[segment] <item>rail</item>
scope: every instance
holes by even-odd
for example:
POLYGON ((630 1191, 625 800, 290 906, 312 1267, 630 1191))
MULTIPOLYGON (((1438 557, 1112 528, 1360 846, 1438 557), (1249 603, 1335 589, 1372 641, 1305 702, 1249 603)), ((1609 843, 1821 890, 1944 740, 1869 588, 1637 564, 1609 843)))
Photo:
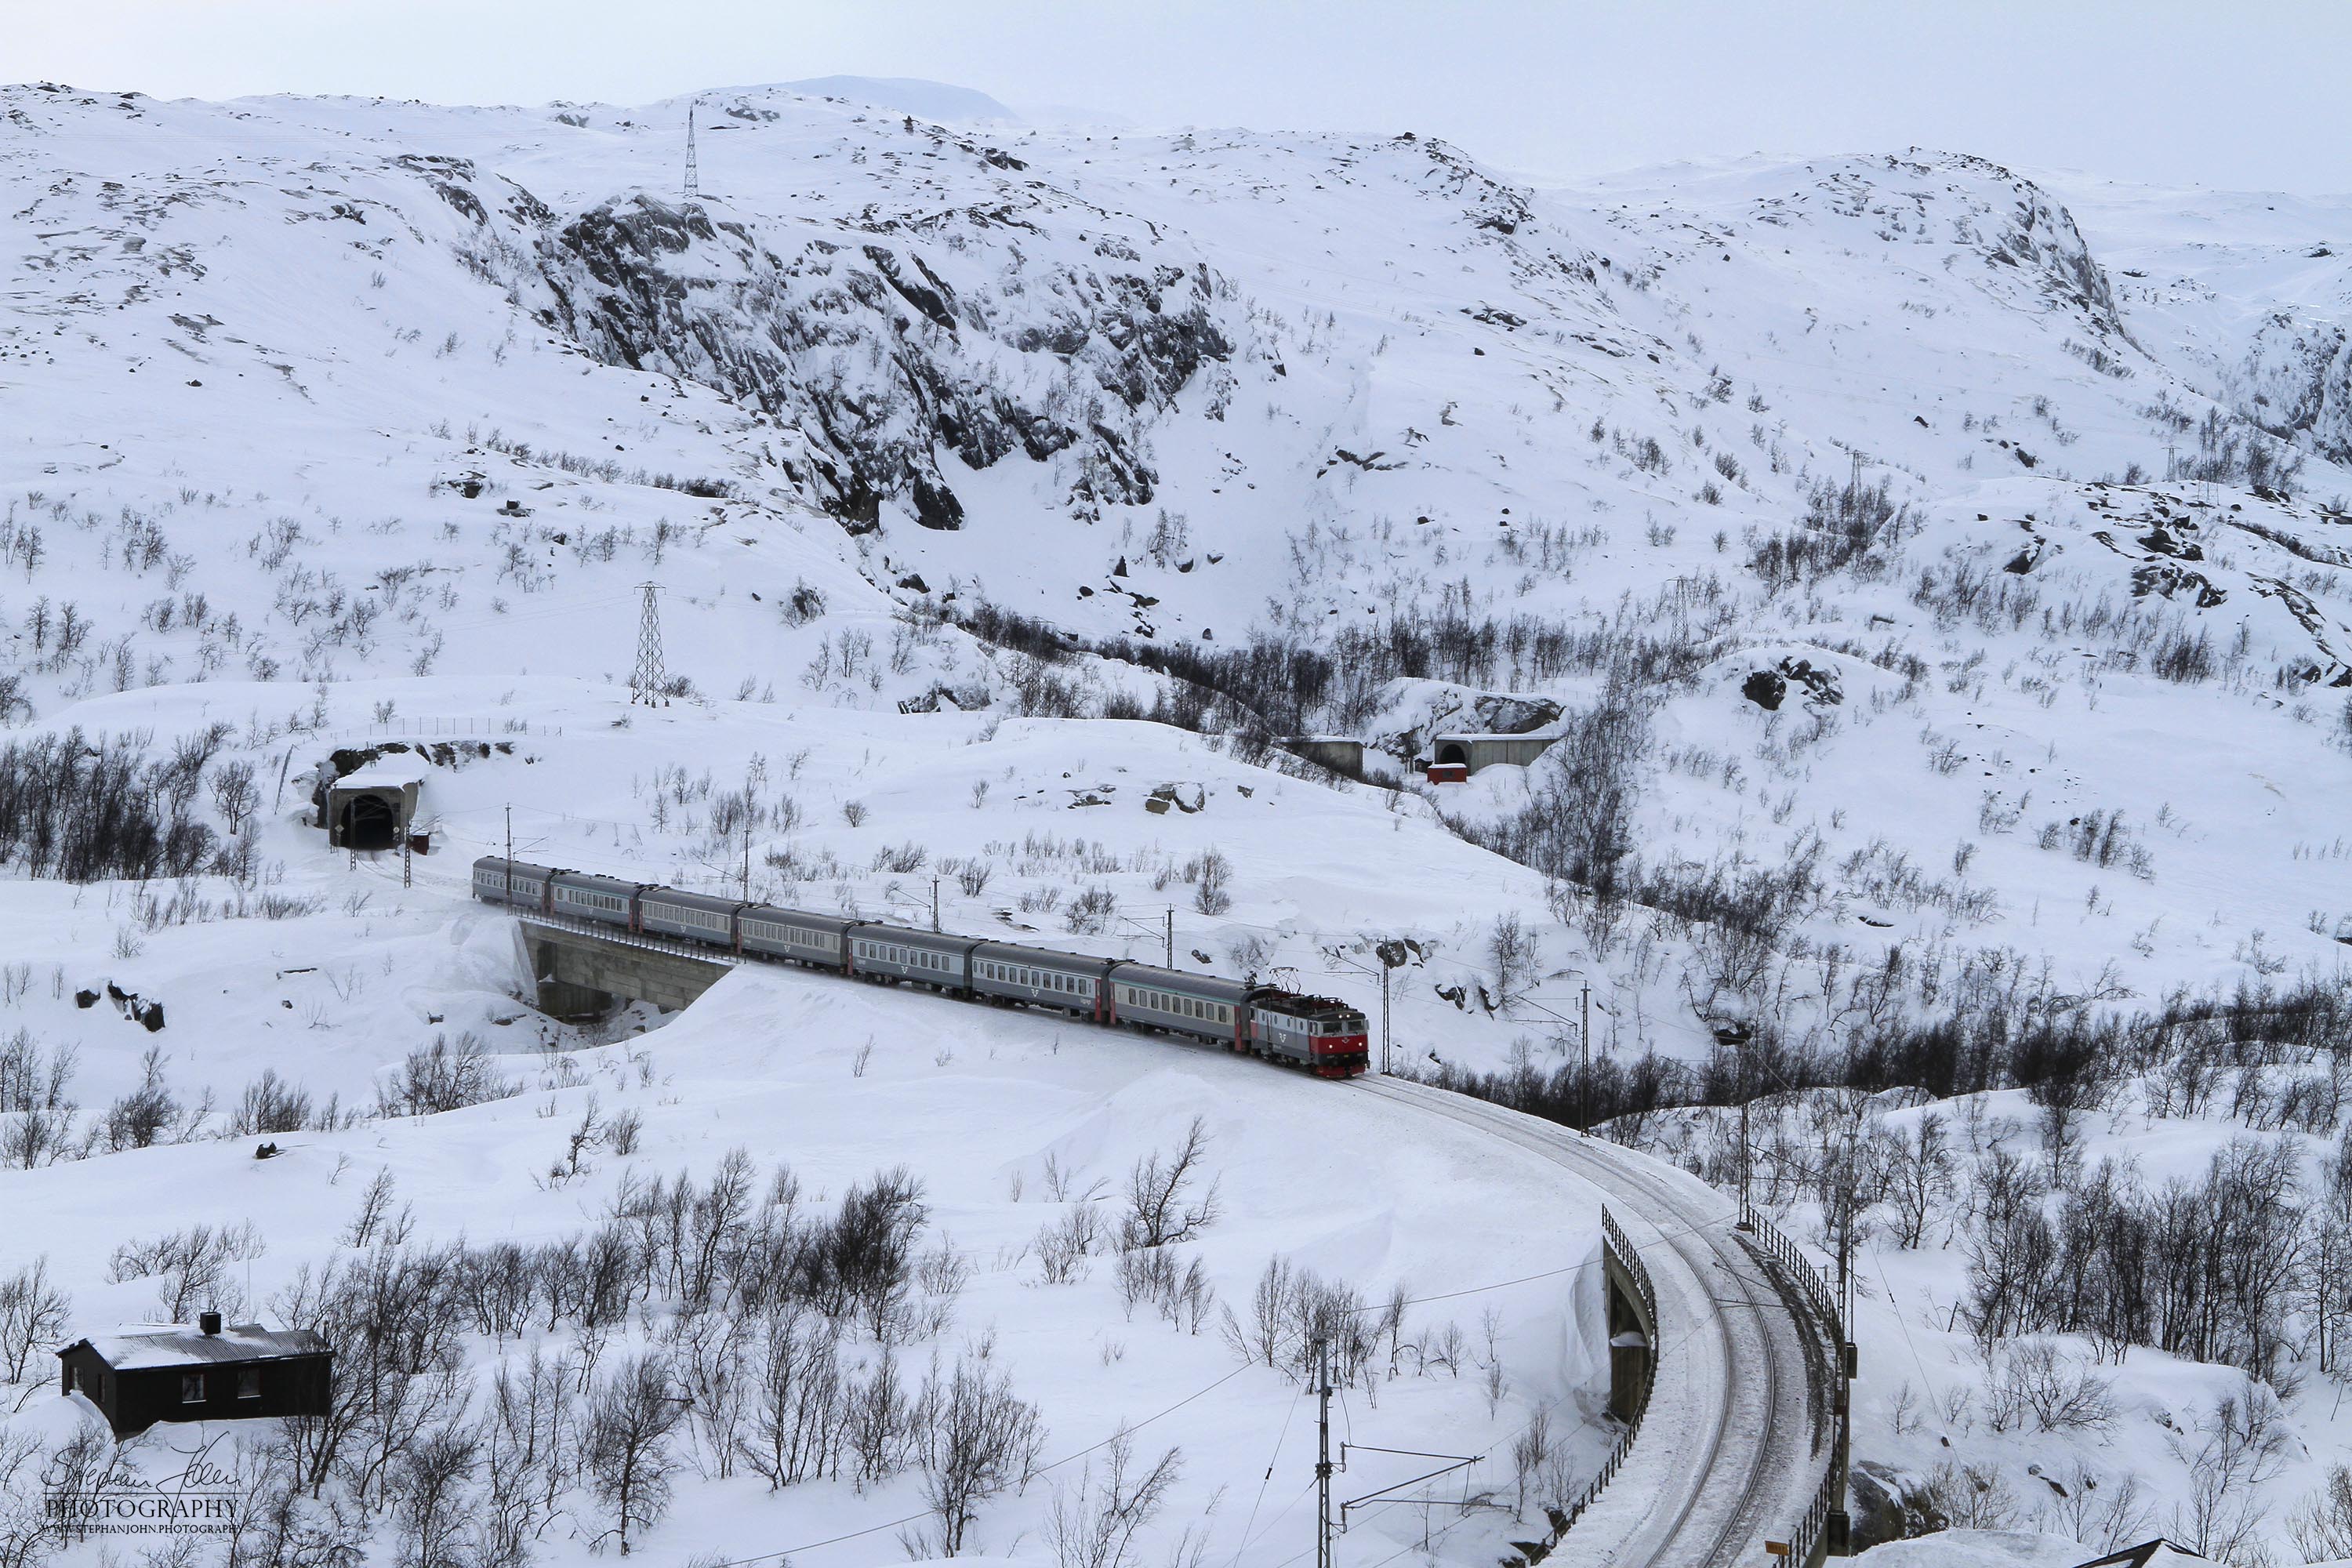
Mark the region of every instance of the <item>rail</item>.
MULTIPOLYGON (((1828 1333, 1833 1384, 1849 1374, 1843 1317, 1831 1281, 1797 1245, 1761 1212, 1744 1203, 1738 1210, 1739 1226, 1757 1251, 1775 1264, 1828 1333)), ((1841 1518, 1850 1435, 1849 1402, 1841 1388, 1835 1402, 1832 1458, 1786 1543, 1790 1563, 1818 1568, 1830 1550, 1844 1550, 1833 1522, 1841 1518)), ((1654 1347, 1644 1366, 1638 1397, 1606 1459, 1570 1503, 1548 1510, 1550 1528, 1542 1543, 1547 1553, 1559 1545, 1627 1465, 1653 1401, 1658 1370, 1654 1347)), ((714 963, 783 963, 759 955, 740 954, 657 934, 631 932, 570 916, 515 910, 518 921, 714 963)), ((1633 1283, 1649 1323, 1656 1324, 1659 1312, 1656 1287, 1646 1261, 1604 1204, 1601 1212, 1603 1253, 1633 1283)))

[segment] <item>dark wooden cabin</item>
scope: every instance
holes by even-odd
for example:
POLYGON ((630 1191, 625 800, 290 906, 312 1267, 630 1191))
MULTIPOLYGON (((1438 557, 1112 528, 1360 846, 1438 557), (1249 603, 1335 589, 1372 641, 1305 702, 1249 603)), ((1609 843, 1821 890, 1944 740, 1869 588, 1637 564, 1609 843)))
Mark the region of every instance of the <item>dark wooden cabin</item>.
POLYGON ((207 1312, 197 1325, 131 1330, 79 1340, 57 1352, 61 1363, 62 1394, 82 1394, 103 1413, 117 1436, 131 1435, 157 1423, 326 1414, 331 1395, 331 1350, 319 1334, 304 1330, 274 1331, 254 1324, 223 1326, 218 1314, 207 1312))

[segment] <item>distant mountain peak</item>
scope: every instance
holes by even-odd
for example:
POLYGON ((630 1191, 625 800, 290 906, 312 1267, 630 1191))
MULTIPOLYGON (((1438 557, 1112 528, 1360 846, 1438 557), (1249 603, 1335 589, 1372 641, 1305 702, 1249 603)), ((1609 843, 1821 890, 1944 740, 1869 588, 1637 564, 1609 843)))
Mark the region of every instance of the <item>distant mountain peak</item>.
POLYGON ((847 99, 895 112, 916 115, 934 121, 1019 123, 1022 117, 994 98, 975 89, 919 79, 834 75, 779 84, 787 89, 810 95, 847 99))

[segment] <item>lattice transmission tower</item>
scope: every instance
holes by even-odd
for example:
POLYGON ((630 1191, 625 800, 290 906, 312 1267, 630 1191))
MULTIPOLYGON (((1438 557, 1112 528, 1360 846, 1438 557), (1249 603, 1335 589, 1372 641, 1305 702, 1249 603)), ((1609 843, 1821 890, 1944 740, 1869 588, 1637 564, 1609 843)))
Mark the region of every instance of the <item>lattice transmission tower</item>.
POLYGON ((663 644, 658 621, 657 599, 658 586, 651 581, 641 584, 642 605, 635 665, 631 682, 631 704, 642 702, 648 706, 667 704, 663 644))
POLYGON ((690 205, 698 199, 698 174, 695 121, 697 102, 690 101, 687 132, 686 150, 683 188, 685 201, 690 205))

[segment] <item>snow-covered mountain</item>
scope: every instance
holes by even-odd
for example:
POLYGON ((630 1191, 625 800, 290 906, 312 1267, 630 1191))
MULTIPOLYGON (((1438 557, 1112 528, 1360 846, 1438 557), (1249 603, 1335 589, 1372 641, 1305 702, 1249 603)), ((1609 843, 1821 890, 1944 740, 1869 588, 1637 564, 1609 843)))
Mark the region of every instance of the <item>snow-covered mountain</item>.
MULTIPOLYGON (((2035 1118, 2012 1047, 2026 1035, 2248 993, 2340 994, 2351 935, 2352 202, 2046 184, 1959 153, 1677 166, 1554 190, 1523 188, 1429 138, 1039 129, 935 84, 823 81, 700 94, 698 194, 682 191, 688 103, 484 108, 288 97, 206 105, 43 85, 0 89, 0 746, 79 729, 198 749, 178 816, 215 837, 147 868, 276 875, 318 910, 237 942, 116 882, 105 910, 24 889, 17 952, 63 977, 23 999, 30 1028, 81 1039, 71 991, 102 979, 171 1000, 183 1089, 238 1089, 294 1058, 262 1036, 285 973, 335 968, 383 873, 341 865, 301 821, 313 778, 385 743, 497 734, 508 750, 439 752, 425 805, 436 847, 393 921, 419 973, 393 1028, 337 985, 296 1010, 341 1037, 300 1075, 318 1090, 363 1097, 426 1016, 494 1033, 517 1016, 445 868, 505 839, 565 864, 905 915, 942 872, 948 921, 1144 952, 1172 902, 1180 958, 1291 974, 1375 1006, 1374 943, 1410 941, 1392 1001, 1399 1054, 1420 1068, 1541 1079, 1575 1056, 1568 1026, 1590 983, 1604 1106, 1722 1178, 1721 1125, 1643 1113, 1756 1073, 1858 1089, 1782 1110, 1916 1138, 1918 1089, 2035 1118), (1432 787, 1410 770, 1435 733, 1491 727, 1560 736, 1540 762, 1432 787), (625 708, 646 581, 658 581, 672 708, 625 708), (1307 731, 1366 742, 1371 784, 1329 778, 1265 742, 1307 731), (192 789, 223 763, 254 767, 258 806, 192 789)), ((2191 1176, 2238 1110, 2153 1101, 2138 1079, 2105 1090, 2114 1151, 2191 1176), (2177 1171, 2148 1153, 2193 1121, 2208 1137, 2177 1171)), ((1969 1206, 1956 1197, 1941 1263, 1895 1259, 1885 1332, 1952 1358, 1969 1206)), ((1889 1358, 1869 1364, 1859 1454, 1930 1471, 1889 1358)), ((1323 1263, 1383 1276, 1467 1265, 1337 1227, 1323 1263)), ((1531 1317, 1529 1411, 1575 1381, 1589 1346, 1531 1317)), ((83 1043, 83 1099, 137 1093, 138 1056, 110 1035, 83 1043)), ((954 1047, 1047 1075, 1060 1047, 1026 1026, 954 1047)), ((2327 1410, 2306 1405, 2283 1500, 2324 1479, 2327 1410)), ((713 1089, 746 1068, 679 1052, 720 1125, 758 1134, 713 1089)), ((2191 1461, 2145 1431, 2124 1453, 2150 1483, 2191 1461)), ((2336 1127, 2270 1122, 2311 1173, 2336 1127)), ((1820 1170, 1778 1201, 1817 1227, 1832 1209, 1820 1170)), ((765 997, 835 1046, 835 1004, 765 997)), ((1996 1430, 1956 1433, 1972 1464, 2021 1452, 1996 1430)), ((32 1174, 88 1209, 80 1165, 32 1174)), ((1004 1214, 958 1219, 1013 1247, 1004 1214)))

